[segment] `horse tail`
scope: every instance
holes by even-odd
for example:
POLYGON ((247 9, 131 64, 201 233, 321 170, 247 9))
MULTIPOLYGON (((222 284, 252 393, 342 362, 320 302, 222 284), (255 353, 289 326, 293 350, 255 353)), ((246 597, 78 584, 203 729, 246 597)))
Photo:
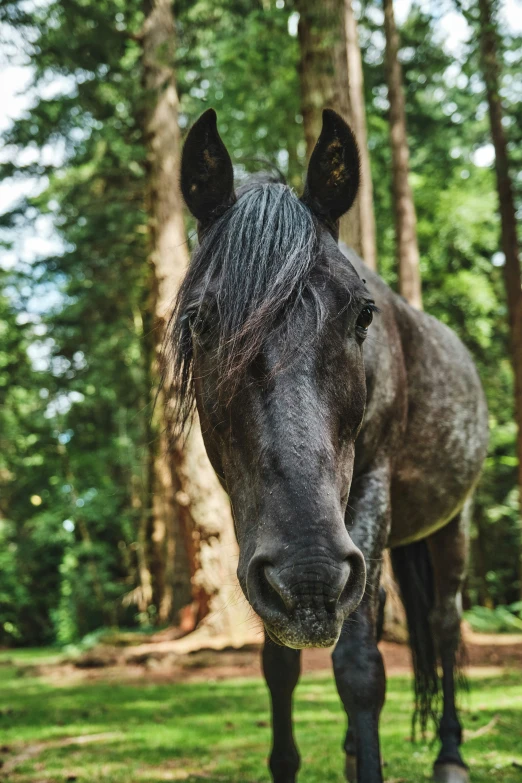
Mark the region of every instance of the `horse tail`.
POLYGON ((407 621, 414 674, 415 710, 412 723, 413 736, 418 723, 424 736, 430 719, 438 726, 438 700, 440 690, 437 661, 437 651, 430 620, 435 601, 435 588, 431 561, 426 539, 393 549, 391 555, 393 571, 399 585, 401 597, 405 610, 407 621))

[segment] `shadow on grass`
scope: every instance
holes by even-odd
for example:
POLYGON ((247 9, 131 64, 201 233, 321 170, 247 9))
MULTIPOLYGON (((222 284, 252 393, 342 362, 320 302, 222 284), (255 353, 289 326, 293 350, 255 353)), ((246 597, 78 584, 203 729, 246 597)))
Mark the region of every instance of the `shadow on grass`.
MULTIPOLYGON (((0 667, 0 736, 9 749, 6 758, 33 743, 53 742, 35 757, 22 762, 9 779, 17 783, 61 783, 69 777, 82 781, 157 783, 163 780, 209 781, 235 783, 258 783, 269 780, 265 766, 270 742, 268 698, 261 679, 240 679, 221 682, 162 685, 122 684, 95 681, 57 687, 33 676, 19 676, 17 668, 5 666, 0 667), (59 738, 108 733, 118 734, 87 746, 73 745, 59 747, 59 738)), ((522 674, 516 673, 473 681, 470 694, 463 697, 463 722, 471 736, 465 747, 466 758, 472 769, 474 783, 522 783, 522 737, 522 674), (491 728, 481 735, 479 731, 493 721, 491 728)), ((296 734, 302 755, 301 783, 342 782, 342 743, 346 722, 331 676, 304 677, 297 692, 295 708, 296 734)), ((424 742, 411 744, 411 685, 407 678, 391 678, 381 727, 386 780, 413 783, 428 779, 437 749, 424 742)))

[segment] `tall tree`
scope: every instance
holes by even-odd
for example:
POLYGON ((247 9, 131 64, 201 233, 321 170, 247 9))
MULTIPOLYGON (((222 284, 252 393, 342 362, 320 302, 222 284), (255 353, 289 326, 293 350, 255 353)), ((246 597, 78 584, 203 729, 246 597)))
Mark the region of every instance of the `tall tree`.
MULTIPOLYGON (((320 4, 313 0, 296 0, 299 13, 300 73, 303 118, 308 158, 310 156, 321 129, 322 108, 332 106, 348 121, 356 134, 361 162, 361 184, 359 193, 349 213, 341 219, 340 238, 358 252, 370 268, 376 269, 377 263, 375 220, 373 205, 373 193, 367 135, 363 69, 357 26, 351 0, 330 0, 320 4)), ((383 571, 383 583, 388 594, 386 623, 388 631, 395 636, 403 636, 404 616, 388 557, 386 556, 383 571)))
POLYGON ((295 5, 299 13, 298 35, 300 47, 300 60, 299 71, 301 90, 301 105, 307 153, 309 159, 322 128, 322 110, 326 107, 332 107, 349 122, 350 115, 349 93, 347 87, 347 64, 343 32, 343 5, 341 0, 325 0, 321 4, 311 0, 296 0, 295 5))
MULTIPOLYGON (((33 99, 29 110, 1 134, 9 155, 0 166, 2 180, 42 177, 40 195, 22 200, 0 218, 2 248, 12 238, 15 265, 0 276, 0 643, 33 644, 74 641, 107 622, 128 625, 151 622, 157 607, 149 592, 157 577, 146 569, 164 568, 165 541, 157 550, 162 559, 157 565, 151 556, 150 471, 148 446, 162 420, 149 427, 151 374, 158 338, 152 331, 154 268, 148 262, 152 204, 144 199, 152 167, 146 151, 143 79, 143 0, 104 0, 86 5, 82 0, 28 4, 22 0, 1 0, 0 21, 24 41, 8 53, 34 76, 33 99), (40 252, 35 258, 16 251, 27 237, 40 252), (51 223, 62 241, 48 246, 41 237, 51 223), (51 166, 50 149, 59 153, 51 166)), ((468 601, 490 601, 494 606, 517 601, 520 541, 513 375, 506 310, 505 267, 490 263, 499 247, 498 193, 493 169, 476 165, 473 152, 491 139, 478 95, 478 3, 469 1, 468 19, 475 35, 459 62, 443 50, 436 19, 415 3, 400 31, 410 159, 424 186, 415 192, 426 309, 456 329, 473 354, 483 379, 492 420, 490 454, 476 496, 468 601)), ((298 189, 305 157, 299 83, 299 40, 287 31, 292 6, 251 0, 177 3, 176 84, 180 100, 180 125, 184 129, 210 104, 218 109, 220 127, 240 172, 275 162, 298 189)), ((199 531, 191 481, 207 486, 205 474, 190 465, 194 450, 177 456, 174 497, 183 542, 175 542, 175 562, 166 578, 173 579, 172 608, 186 604, 185 620, 188 627, 235 590, 222 564, 233 566, 235 546, 206 525, 199 531)), ((358 23, 363 48, 368 124, 373 167, 380 270, 388 282, 396 283, 388 114, 379 17, 364 13, 358 23)), ((502 67, 502 106, 516 208, 520 196, 514 174, 520 161, 522 117, 515 86, 520 66, 520 41, 506 30, 497 47, 502 67)), ((209 504, 202 503, 209 520, 215 517, 209 504)), ((195 633, 180 641, 195 646, 195 633)), ((200 633, 210 635, 203 619, 200 633)))
POLYGON ((420 261, 416 226, 417 222, 412 190, 409 180, 409 151, 406 124, 405 102, 403 89, 402 68, 398 57, 399 45, 399 38, 394 15, 393 0, 383 0, 386 47, 386 73, 388 88, 390 139, 392 154, 393 182, 393 204, 395 212, 397 262, 399 270, 399 280, 400 292, 412 306, 422 309, 422 297, 420 271, 420 261))
POLYGON ((351 124, 358 142, 361 167, 361 180, 358 198, 353 208, 357 213, 359 228, 360 253, 366 264, 372 269, 377 270, 376 230, 373 197, 373 191, 366 118, 363 65, 356 19, 354 13, 352 0, 344 0, 344 14, 350 117, 351 124))
MULTIPOLYGON (((501 66, 499 58, 499 36, 495 13, 497 4, 491 0, 479 0, 479 27, 481 60, 489 110, 491 135, 495 151, 495 167, 497 183, 499 209, 501 221, 501 235, 502 247, 505 258, 503 270, 508 312, 512 360, 515 384, 515 415, 518 427, 517 443, 519 500, 522 509, 522 273, 517 232, 516 214, 507 143, 503 123, 503 110, 501 96, 501 66)), ((522 590, 522 557, 520 573, 522 590)))
POLYGON ((355 249, 372 269, 376 267, 375 227, 370 165, 367 146, 361 55, 358 42, 355 18, 349 0, 326 0, 320 4, 312 0, 295 0, 300 15, 298 30, 300 49, 300 77, 303 121, 308 159, 311 154, 321 129, 321 117, 323 108, 332 107, 353 127, 360 148, 363 183, 356 200, 349 213, 341 220, 340 237, 355 249), (348 39, 350 44, 349 51, 346 44, 348 39))
MULTIPOLYGON (((189 614, 185 613, 185 629, 189 630, 203 620, 205 631, 233 642, 244 633, 245 627, 241 620, 241 601, 237 600, 233 569, 237 548, 234 542, 234 529, 229 501, 221 488, 206 456, 197 421, 183 443, 173 446, 168 429, 169 415, 163 415, 171 402, 160 395, 157 406, 161 416, 152 465, 152 542, 157 554, 154 558, 159 617, 163 622, 174 619, 186 600, 186 582, 190 584, 189 614)), ((178 118, 178 100, 174 69, 175 45, 175 27, 171 0, 147 0, 145 7, 146 15, 142 34, 144 78, 148 108, 145 133, 149 164, 149 218, 151 246, 150 262, 154 271, 153 300, 155 351, 152 358, 157 378, 158 356, 163 342, 170 309, 188 264, 188 254, 181 199, 178 187, 181 143, 178 118)))
MULTIPOLYGON (((150 347, 151 378, 159 379, 159 357, 170 309, 188 262, 188 256, 180 195, 176 186, 179 169, 180 135, 178 120, 178 102, 173 65, 175 50, 175 33, 172 5, 168 0, 153 0, 144 4, 145 20, 142 33, 144 85, 147 102, 145 137, 148 165, 148 197, 151 281, 150 311, 153 321, 153 343, 150 347)), ((155 437, 151 438, 150 473, 150 526, 151 568, 154 590, 154 600, 161 623, 172 620, 187 601, 186 583, 190 580, 188 562, 179 509, 176 499, 177 484, 176 467, 168 448, 168 435, 165 425, 165 403, 161 395, 156 410, 155 437), (174 590, 175 578, 178 582, 178 590, 174 590)), ((151 592, 146 580, 142 587, 145 593, 151 592)))

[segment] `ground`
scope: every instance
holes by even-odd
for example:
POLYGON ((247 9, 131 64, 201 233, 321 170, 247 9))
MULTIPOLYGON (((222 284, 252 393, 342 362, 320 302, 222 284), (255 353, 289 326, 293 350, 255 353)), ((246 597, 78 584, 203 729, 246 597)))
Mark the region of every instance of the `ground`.
MULTIPOLYGON (((249 783, 269 783, 266 761, 270 740, 268 698, 262 679, 251 674, 258 671, 257 652, 188 655, 183 665, 157 655, 144 659, 144 664, 83 668, 57 661, 56 653, 45 651, 0 652, 0 778, 15 783, 94 783, 158 783, 162 781, 249 783)), ((516 643, 484 646, 483 657, 471 649, 470 691, 462 696, 462 713, 466 731, 465 756, 472 770, 472 783, 522 783, 522 669, 516 643)), ((323 670, 328 658, 323 654, 307 656, 306 670, 298 689, 295 702, 296 733, 302 756, 301 783, 342 783, 342 742, 345 720, 330 672, 323 670)), ((384 651, 390 675, 381 731, 386 783, 417 783, 428 779, 436 749, 426 741, 411 743, 411 690, 406 649, 387 644, 384 651)))

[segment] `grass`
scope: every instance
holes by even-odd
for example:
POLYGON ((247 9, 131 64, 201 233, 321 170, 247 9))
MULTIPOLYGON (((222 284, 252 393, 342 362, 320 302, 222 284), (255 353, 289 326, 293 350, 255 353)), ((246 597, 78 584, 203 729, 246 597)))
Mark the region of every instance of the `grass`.
MULTIPOLYGON (((270 738, 267 692, 261 679, 242 679, 205 683, 164 684, 96 682, 68 683, 66 679, 58 684, 36 677, 31 666, 54 658, 51 652, 25 653, 0 654, 0 745, 4 761, 27 748, 35 752, 5 776, 12 783, 59 783, 75 780, 85 783, 158 783, 165 780, 208 781, 235 783, 258 783, 270 781, 265 765, 270 738), (63 739, 88 734, 106 734, 91 744, 60 744, 63 739)), ((464 752, 471 768, 473 783, 522 783, 522 672, 507 672, 503 675, 473 678, 470 694, 463 697, 463 716, 466 729, 471 733, 464 752), (478 731, 494 722, 484 734, 478 731)), ((305 676, 297 690, 295 707, 296 733, 302 756, 300 783, 342 783, 342 753, 340 748, 346 722, 330 675, 305 676)), ((411 692, 408 678, 390 678, 381 731, 386 780, 390 783, 416 783, 429 779, 436 748, 424 743, 410 743, 411 692)))

